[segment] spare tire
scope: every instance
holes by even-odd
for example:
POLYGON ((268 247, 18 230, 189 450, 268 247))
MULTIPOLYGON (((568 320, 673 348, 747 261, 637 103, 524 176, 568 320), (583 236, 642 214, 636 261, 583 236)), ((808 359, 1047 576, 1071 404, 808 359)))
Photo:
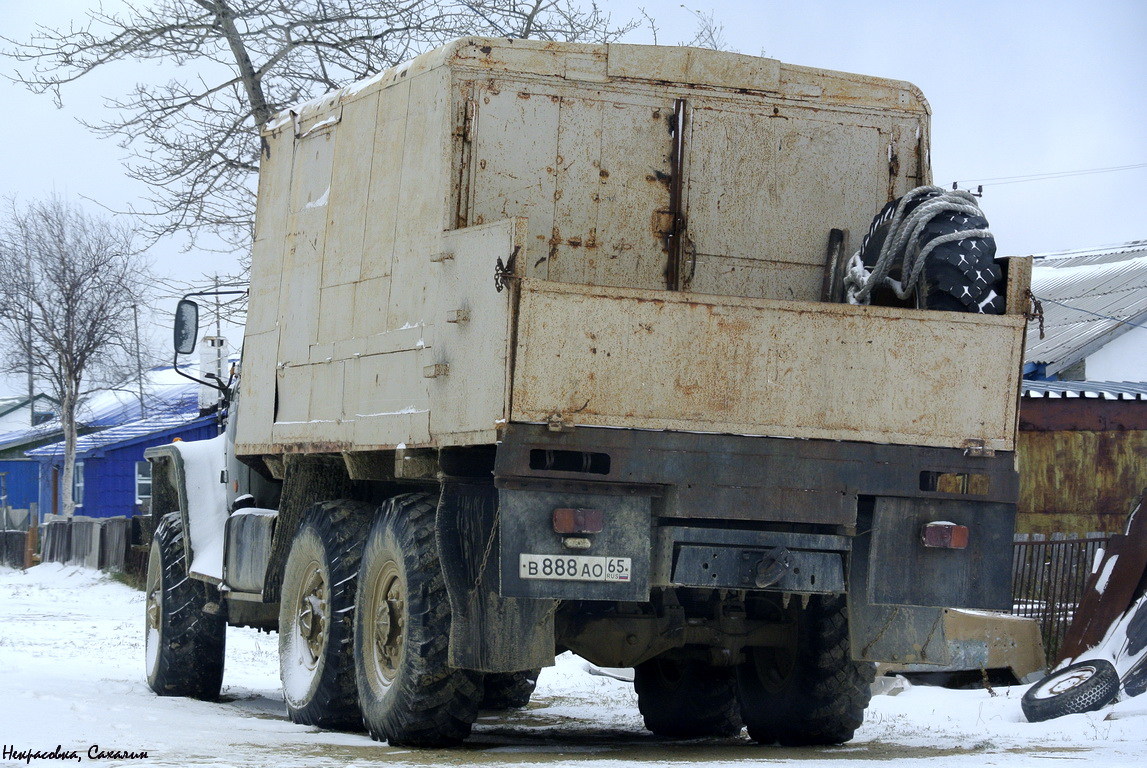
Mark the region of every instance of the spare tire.
POLYGON ((1089 660, 1070 665, 1047 676, 1032 686, 1024 695, 1020 705, 1029 722, 1039 722, 1067 715, 1099 710, 1113 701, 1119 692, 1120 680, 1118 672, 1112 664, 1105 660, 1089 660))
MULTIPOLYGON (((890 285, 904 281, 905 252, 925 252, 922 274, 915 292, 915 306, 922 309, 990 314, 1003 314, 1006 292, 1001 269, 995 260, 996 247, 994 238, 987 230, 988 222, 968 196, 953 200, 954 208, 941 208, 929 216, 900 251, 893 254, 886 280, 872 287, 871 304, 904 305, 890 285), (944 240, 929 249, 929 245, 939 237, 944 240)), ((922 187, 887 204, 873 220, 858 255, 866 270, 874 272, 887 239, 895 234, 892 227, 908 225, 909 217, 922 205, 951 195, 936 187, 922 187), (904 205, 900 218, 894 215, 903 201, 904 205)))

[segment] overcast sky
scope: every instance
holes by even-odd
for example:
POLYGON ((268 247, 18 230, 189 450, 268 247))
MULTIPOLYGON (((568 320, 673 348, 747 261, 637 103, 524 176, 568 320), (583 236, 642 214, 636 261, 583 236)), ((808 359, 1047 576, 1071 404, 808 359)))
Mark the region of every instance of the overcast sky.
MULTIPOLYGON (((966 182, 1147 164, 1147 0, 926 2, 844 2, 740 0, 688 6, 717 16, 730 49, 798 64, 908 80, 921 88, 932 106, 932 158, 936 183, 966 182)), ((96 139, 75 122, 79 115, 99 119, 102 97, 123 95, 135 82, 172 74, 151 64, 128 64, 89 77, 65 90, 63 109, 8 82, 0 81, 4 114, 0 122, 0 194, 31 198, 55 191, 67 197, 86 196, 116 209, 138 199, 142 189, 122 175, 122 151, 111 141, 96 139)), ((1018 183, 986 183, 982 203, 1003 255, 1019 255, 1114 244, 1147 237, 1147 206, 1143 201, 1147 166, 1134 169, 1018 183)), ((58 26, 82 18, 90 0, 0 0, 0 34, 25 39, 36 21, 58 26)), ((602 0, 618 19, 636 16, 641 6, 658 22, 658 42, 671 44, 691 38, 696 21, 678 2, 602 0)), ((158 272, 186 279, 234 267, 227 257, 181 254, 175 245, 164 245, 151 252, 158 272)), ((630 42, 653 43, 648 26, 632 33, 630 42)))

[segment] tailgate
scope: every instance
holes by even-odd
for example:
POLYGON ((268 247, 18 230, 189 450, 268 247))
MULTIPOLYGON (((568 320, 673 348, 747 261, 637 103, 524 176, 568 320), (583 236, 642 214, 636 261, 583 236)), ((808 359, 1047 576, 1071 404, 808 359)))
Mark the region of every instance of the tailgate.
POLYGON ((524 279, 521 284, 512 390, 511 420, 611 427, 763 435, 961 448, 974 439, 995 450, 1014 450, 1017 400, 1026 321, 1021 314, 994 316, 825 303, 781 301, 579 285, 524 279))

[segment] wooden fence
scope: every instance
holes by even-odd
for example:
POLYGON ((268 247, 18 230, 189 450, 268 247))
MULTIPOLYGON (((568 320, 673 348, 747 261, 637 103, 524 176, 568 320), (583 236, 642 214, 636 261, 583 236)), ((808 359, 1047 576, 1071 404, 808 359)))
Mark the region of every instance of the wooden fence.
POLYGON ((39 529, 41 540, 41 561, 62 563, 122 572, 125 565, 131 540, 131 521, 128 517, 94 518, 83 516, 66 517, 49 514, 39 529))

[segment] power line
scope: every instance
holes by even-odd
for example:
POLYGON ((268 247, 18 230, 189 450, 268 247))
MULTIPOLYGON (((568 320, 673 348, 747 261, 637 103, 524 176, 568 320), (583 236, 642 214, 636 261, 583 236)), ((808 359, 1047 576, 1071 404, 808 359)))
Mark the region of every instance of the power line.
POLYGON ((1147 329, 1147 325, 1145 325, 1128 320, 1092 311, 1058 301, 1048 298, 1033 295, 1034 298, 1042 303, 1048 303, 1103 319, 1111 321, 1136 328, 1147 329))
POLYGON ((983 185, 999 185, 1029 182, 1097 174, 1147 168, 1147 163, 1140 163, 1126 165, 1100 168, 1032 174, 1020 176, 998 177, 972 181, 958 181, 952 183, 969 185, 973 183, 983 185))

